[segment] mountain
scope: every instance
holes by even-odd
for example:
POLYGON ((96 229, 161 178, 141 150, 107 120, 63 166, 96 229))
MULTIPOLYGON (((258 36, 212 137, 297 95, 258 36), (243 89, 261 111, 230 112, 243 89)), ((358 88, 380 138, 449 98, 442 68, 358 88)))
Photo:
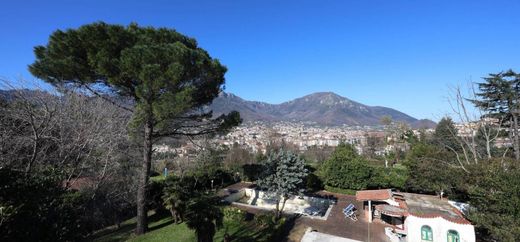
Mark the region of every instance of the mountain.
MULTIPOLYGON (((431 128, 436 126, 435 122, 425 119, 419 120, 406 114, 391 108, 376 106, 370 106, 359 103, 338 95, 332 92, 319 92, 279 104, 270 104, 263 102, 245 100, 233 94, 222 92, 213 102, 209 108, 217 115, 230 112, 234 110, 239 111, 242 118, 246 121, 293 121, 314 122, 321 125, 327 125, 331 126, 347 124, 348 125, 371 126, 380 125, 381 116, 390 116, 395 121, 404 122, 415 128, 431 128)), ((36 97, 40 95, 51 95, 45 92, 27 89, 20 90, 0 90, 0 101, 4 100, 9 102, 15 99, 17 95, 22 94, 26 97, 36 97)))
POLYGON ((222 93, 213 102, 210 107, 216 115, 229 112, 233 110, 239 111, 244 121, 307 121, 314 122, 321 125, 350 125, 371 126, 380 125, 381 116, 390 116, 395 121, 405 122, 416 128, 426 127, 429 128, 436 126, 433 121, 424 119, 420 120, 394 109, 378 106, 370 106, 359 103, 338 95, 332 92, 319 92, 279 104, 271 104, 255 101, 248 101, 230 93, 222 93))

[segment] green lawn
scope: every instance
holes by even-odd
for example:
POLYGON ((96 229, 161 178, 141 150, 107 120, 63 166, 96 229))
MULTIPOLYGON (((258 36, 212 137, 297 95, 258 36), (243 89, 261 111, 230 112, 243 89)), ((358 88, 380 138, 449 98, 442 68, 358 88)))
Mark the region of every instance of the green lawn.
MULTIPOLYGON (((189 229, 184 223, 180 224, 173 224, 170 217, 159 217, 152 214, 149 218, 149 232, 144 235, 136 236, 133 233, 136 222, 135 218, 125 221, 120 228, 110 227, 98 232, 93 236, 93 240, 99 242, 111 242, 124 241, 143 242, 164 241, 187 242, 196 241, 194 231, 189 229)), ((213 241, 222 241, 226 232, 233 238, 233 241, 251 242, 256 241, 267 241, 271 233, 270 228, 260 228, 252 221, 244 221, 240 222, 234 221, 224 220, 224 226, 218 230, 213 241)))
POLYGON ((136 236, 133 234, 136 224, 136 219, 134 218, 128 220, 121 224, 121 226, 118 230, 115 226, 110 227, 98 232, 94 236, 94 241, 103 242, 132 241, 195 241, 195 236, 193 231, 187 228, 185 224, 173 224, 170 217, 163 217, 153 214, 149 218, 149 233, 142 236, 136 236))

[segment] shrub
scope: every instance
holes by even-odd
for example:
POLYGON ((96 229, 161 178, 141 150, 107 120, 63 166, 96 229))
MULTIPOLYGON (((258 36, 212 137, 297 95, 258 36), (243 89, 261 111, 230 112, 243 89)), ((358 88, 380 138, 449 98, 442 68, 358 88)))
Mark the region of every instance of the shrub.
POLYGON ((235 221, 240 222, 244 220, 245 220, 245 212, 237 208, 233 207, 224 207, 222 210, 222 211, 224 215, 224 220, 229 221, 235 221))
POLYGON ((318 176, 313 173, 309 173, 306 179, 306 185, 307 191, 312 192, 314 192, 322 190, 324 187, 324 185, 322 181, 318 176))
POLYGON ((401 166, 388 168, 369 164, 364 158, 358 155, 353 146, 342 144, 336 149, 330 159, 326 160, 320 169, 320 174, 326 186, 343 189, 356 190, 360 190, 368 188, 394 188, 403 189, 408 178, 408 171, 406 167, 401 166))
POLYGON ((49 170, 34 174, 28 174, 6 169, 0 169, 0 198, 1 220, 5 220, 0 223, 0 241, 75 241, 82 240, 88 232, 85 225, 82 214, 84 210, 85 198, 76 192, 66 191, 61 185, 63 176, 53 170, 49 170))
POLYGON ((407 169, 403 167, 399 168, 395 167, 390 168, 382 167, 373 167, 372 173, 370 181, 369 188, 391 188, 404 189, 406 182, 408 178, 408 173, 407 169))
POLYGON ((324 162, 320 169, 320 175, 326 185, 339 188, 359 190, 367 188, 369 184, 369 180, 371 176, 371 168, 367 163, 367 161, 358 155, 354 147, 348 144, 340 144, 335 150, 330 158, 324 162))
POLYGON ((163 192, 165 185, 165 179, 151 179, 147 189, 147 196, 149 199, 147 200, 148 204, 147 203, 148 208, 157 210, 155 211, 161 213, 165 212, 165 210, 163 204, 163 200, 162 198, 163 192))
POLYGON ((246 181, 255 181, 259 179, 260 178, 260 174, 263 172, 264 168, 264 166, 259 164, 246 164, 242 166, 243 174, 242 179, 246 181))
POLYGON ((231 184, 235 182, 233 175, 229 172, 221 168, 214 165, 206 165, 188 174, 184 177, 192 177, 196 182, 196 189, 201 190, 208 190, 212 188, 215 189, 221 188, 231 184))
POLYGON ((282 217, 272 224, 270 229, 271 233, 269 240, 270 241, 282 241, 284 237, 285 227, 287 220, 285 217, 282 217))
POLYGON ((274 225, 276 221, 276 216, 274 213, 270 212, 268 213, 264 213, 255 215, 254 217, 254 221, 257 226, 262 227, 266 227, 274 225))

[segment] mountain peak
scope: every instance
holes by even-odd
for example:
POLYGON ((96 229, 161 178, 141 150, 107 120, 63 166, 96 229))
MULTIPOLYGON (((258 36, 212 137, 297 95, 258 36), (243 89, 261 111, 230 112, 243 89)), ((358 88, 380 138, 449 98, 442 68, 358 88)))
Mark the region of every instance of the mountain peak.
POLYGON ((303 98, 307 97, 320 98, 339 99, 348 99, 335 93, 330 91, 326 91, 328 92, 317 92, 309 94, 303 97, 303 98))
POLYGON ((349 106, 350 108, 354 108, 354 106, 365 106, 355 102, 345 97, 339 95, 333 92, 316 92, 290 101, 286 104, 305 103, 309 103, 309 104, 325 106, 330 107, 342 107, 349 106))
POLYGON ((424 122, 396 110, 389 108, 377 106, 373 107, 362 104, 341 96, 333 92, 316 92, 290 101, 279 104, 271 104, 255 101, 247 101, 233 94, 228 93, 224 93, 214 100, 210 108, 213 110, 215 115, 219 115, 225 113, 235 110, 240 112, 242 118, 246 121, 293 121, 314 122, 321 125, 352 125, 371 126, 380 125, 380 119, 384 116, 390 116, 393 120, 407 123, 414 127, 418 124, 431 127, 433 122, 424 122))

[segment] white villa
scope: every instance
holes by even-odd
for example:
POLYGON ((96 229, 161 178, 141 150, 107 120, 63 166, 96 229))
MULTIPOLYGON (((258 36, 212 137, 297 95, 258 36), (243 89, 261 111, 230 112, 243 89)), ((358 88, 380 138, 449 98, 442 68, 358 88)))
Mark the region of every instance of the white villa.
POLYGON ((381 190, 370 190, 358 191, 356 194, 356 199, 363 202, 363 209, 370 223, 375 219, 388 225, 387 234, 390 238, 392 242, 432 242, 436 241, 443 242, 476 242, 474 227, 464 216, 462 212, 450 204, 447 199, 442 199, 436 196, 408 193, 402 193, 394 192, 388 188, 381 190))

